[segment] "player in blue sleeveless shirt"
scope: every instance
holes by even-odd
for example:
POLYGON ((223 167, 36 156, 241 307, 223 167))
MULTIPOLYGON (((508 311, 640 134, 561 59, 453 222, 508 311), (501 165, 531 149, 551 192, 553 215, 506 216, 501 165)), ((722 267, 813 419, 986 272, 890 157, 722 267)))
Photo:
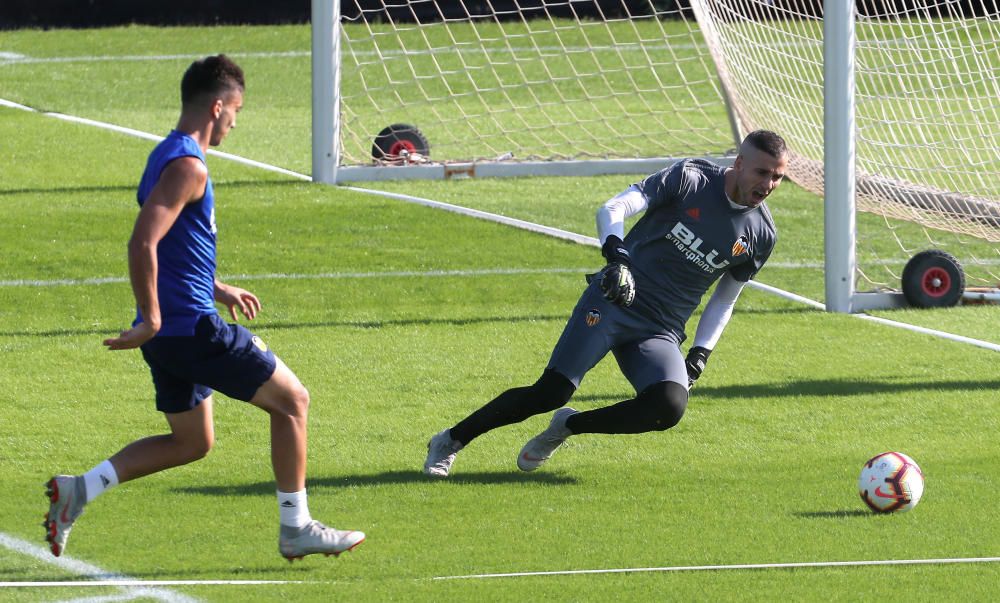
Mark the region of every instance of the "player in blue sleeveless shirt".
POLYGON ((193 62, 181 81, 182 111, 176 128, 151 152, 136 195, 140 209, 127 250, 130 278, 138 312, 131 328, 104 342, 112 351, 139 348, 152 373, 157 409, 165 414, 171 433, 138 439, 81 476, 55 475, 47 484, 50 507, 44 524, 52 552, 58 557, 64 550, 72 525, 89 502, 112 486, 203 458, 214 445, 213 390, 255 405, 270 414, 272 463, 278 489, 279 553, 290 560, 316 553, 337 554, 354 548, 365 539, 363 532, 336 530, 312 519, 308 509, 305 480, 309 394, 293 372, 259 338, 240 325, 227 323, 217 314, 216 303, 226 306, 234 322, 240 313, 252 320, 262 308, 259 299, 249 291, 220 282, 216 276, 216 230, 214 192, 205 161, 206 149, 219 145, 234 126, 243 102, 245 83, 242 69, 223 54, 193 62))
MULTIPOLYGON (((162 323, 155 336, 191 336, 200 317, 215 314, 216 233, 214 192, 211 178, 206 174, 204 193, 198 201, 186 204, 157 246, 157 293, 162 323)), ((201 165, 205 164, 204 154, 197 141, 189 135, 174 129, 153 151, 150 155, 137 192, 138 204, 143 206, 161 179, 166 167, 176 160, 196 159, 201 165)), ((139 309, 133 327, 143 322, 143 314, 139 309)), ((254 297, 245 297, 252 305, 254 297)))
POLYGON ((683 160, 646 178, 604 204, 597 214, 597 228, 607 266, 595 276, 581 297, 553 351, 547 368, 533 386, 510 389, 450 428, 431 437, 423 471, 433 477, 447 477, 458 452, 474 438, 496 428, 556 409, 548 428, 524 445, 516 459, 519 469, 530 472, 543 464, 570 435, 588 433, 624 434, 666 430, 678 423, 686 409, 688 394, 728 322, 741 289, 767 261, 776 241, 776 230, 764 200, 782 181, 788 161, 785 142, 775 133, 760 129, 746 136, 731 169, 698 159, 683 160), (565 406, 585 376, 610 350, 636 393, 635 397, 607 407, 581 412, 565 406), (681 352, 685 324, 711 286, 718 283, 700 318, 694 342, 686 357, 681 352), (624 230, 625 218, 643 213, 626 236, 624 230))

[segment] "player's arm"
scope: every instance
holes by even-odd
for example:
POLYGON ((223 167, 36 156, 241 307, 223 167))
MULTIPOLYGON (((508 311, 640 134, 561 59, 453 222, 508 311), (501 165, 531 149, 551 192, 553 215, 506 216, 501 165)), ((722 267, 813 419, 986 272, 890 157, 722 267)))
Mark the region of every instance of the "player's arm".
POLYGON ((616 236, 620 242, 625 237, 624 228, 626 219, 642 212, 648 207, 648 201, 637 185, 632 185, 627 189, 606 202, 598 210, 596 216, 597 229, 600 242, 603 246, 609 236, 616 236))
POLYGON ((119 337, 105 340, 104 344, 113 350, 137 348, 156 335, 161 325, 161 319, 157 288, 158 265, 156 252, 159 243, 173 225, 186 204, 202 197, 207 183, 207 170, 202 162, 194 157, 183 157, 170 162, 164 169, 159 180, 142 206, 136 220, 128 246, 128 259, 130 280, 139 311, 143 321, 130 329, 122 332, 119 337))
POLYGON ((608 201, 599 208, 596 217, 598 236, 602 246, 602 253, 608 264, 602 271, 600 285, 605 298, 618 305, 629 306, 633 302, 636 293, 634 280, 631 273, 629 253, 623 242, 625 219, 645 210, 649 204, 638 186, 634 185, 608 201))
POLYGON ((693 344, 686 357, 686 366, 689 378, 689 389, 701 375, 709 356, 719 340, 732 315, 736 302, 746 283, 738 280, 727 272, 720 279, 699 320, 693 344))
POLYGON ((248 291, 241 288, 225 284, 216 277, 214 281, 214 299, 218 302, 224 304, 229 310, 230 314, 234 321, 238 321, 237 309, 250 320, 254 319, 261 309, 261 305, 259 299, 255 295, 248 291))

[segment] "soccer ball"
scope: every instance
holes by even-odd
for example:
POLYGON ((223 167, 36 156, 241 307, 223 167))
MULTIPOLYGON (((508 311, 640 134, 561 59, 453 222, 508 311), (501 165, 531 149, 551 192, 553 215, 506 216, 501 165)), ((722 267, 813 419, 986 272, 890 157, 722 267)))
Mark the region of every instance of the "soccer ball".
POLYGON ((913 459, 901 452, 885 452, 873 457, 866 462, 862 469, 859 480, 859 493, 863 501, 876 513, 885 513, 907 511, 916 506, 924 492, 924 477, 922 471, 913 459))

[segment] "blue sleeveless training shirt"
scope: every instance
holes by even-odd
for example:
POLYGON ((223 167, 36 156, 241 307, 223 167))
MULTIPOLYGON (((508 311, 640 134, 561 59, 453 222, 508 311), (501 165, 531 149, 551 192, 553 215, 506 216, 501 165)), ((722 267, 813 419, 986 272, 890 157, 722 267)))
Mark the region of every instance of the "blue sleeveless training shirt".
MULTIPOLYGON (((157 336, 192 336, 198 319, 217 312, 214 302, 214 282, 216 270, 216 228, 214 210, 214 197, 212 181, 208 178, 203 198, 185 206, 172 226, 160 242, 157 249, 158 269, 157 289, 162 323, 157 336)), ((162 172, 171 161, 188 156, 196 157, 204 163, 205 157, 197 142, 187 134, 174 130, 156 146, 150 155, 137 192, 138 204, 142 206, 159 180, 162 172)), ((138 310, 135 325, 143 320, 138 310)))

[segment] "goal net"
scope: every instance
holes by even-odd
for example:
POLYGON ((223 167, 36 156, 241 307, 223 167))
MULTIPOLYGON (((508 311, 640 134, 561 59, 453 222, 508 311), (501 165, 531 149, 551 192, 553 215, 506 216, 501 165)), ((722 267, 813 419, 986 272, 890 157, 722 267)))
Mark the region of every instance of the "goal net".
MULTIPOLYGON (((793 152, 789 178, 820 196, 824 190, 824 0, 332 0, 313 0, 314 179, 331 182, 393 178, 548 174, 649 173, 682 156, 731 157, 737 141, 754 128, 768 128, 783 134, 793 152)), ((858 215, 857 289, 898 288, 904 262, 921 249, 942 248, 962 260, 970 284, 996 285, 1000 223, 1000 14, 996 0, 855 0, 855 187, 858 215)))
POLYGON ((337 101, 340 121, 338 181, 404 176, 406 170, 359 169, 406 163, 453 166, 449 173, 463 174, 461 164, 477 163, 477 175, 501 171, 522 174, 531 163, 539 173, 582 174, 621 169, 636 173, 663 166, 662 158, 725 155, 734 149, 734 136, 714 65, 692 11, 668 0, 360 0, 340 5, 337 101), (421 137, 429 148, 417 158, 381 155, 373 146, 380 133, 392 126, 400 126, 382 137, 384 150, 420 151, 421 137))
MULTIPOLYGON (((858 289, 898 288, 903 265, 910 256, 925 248, 946 249, 962 261, 970 283, 996 286, 998 253, 994 244, 1000 239, 1000 11, 995 0, 860 0, 856 3, 854 59, 856 207, 881 219, 858 221, 858 289)), ((742 132, 765 126, 780 131, 794 151, 789 173, 791 180, 822 196, 825 177, 838 178, 839 174, 824 175, 824 50, 823 3, 819 1, 697 0, 693 3, 742 132)))

